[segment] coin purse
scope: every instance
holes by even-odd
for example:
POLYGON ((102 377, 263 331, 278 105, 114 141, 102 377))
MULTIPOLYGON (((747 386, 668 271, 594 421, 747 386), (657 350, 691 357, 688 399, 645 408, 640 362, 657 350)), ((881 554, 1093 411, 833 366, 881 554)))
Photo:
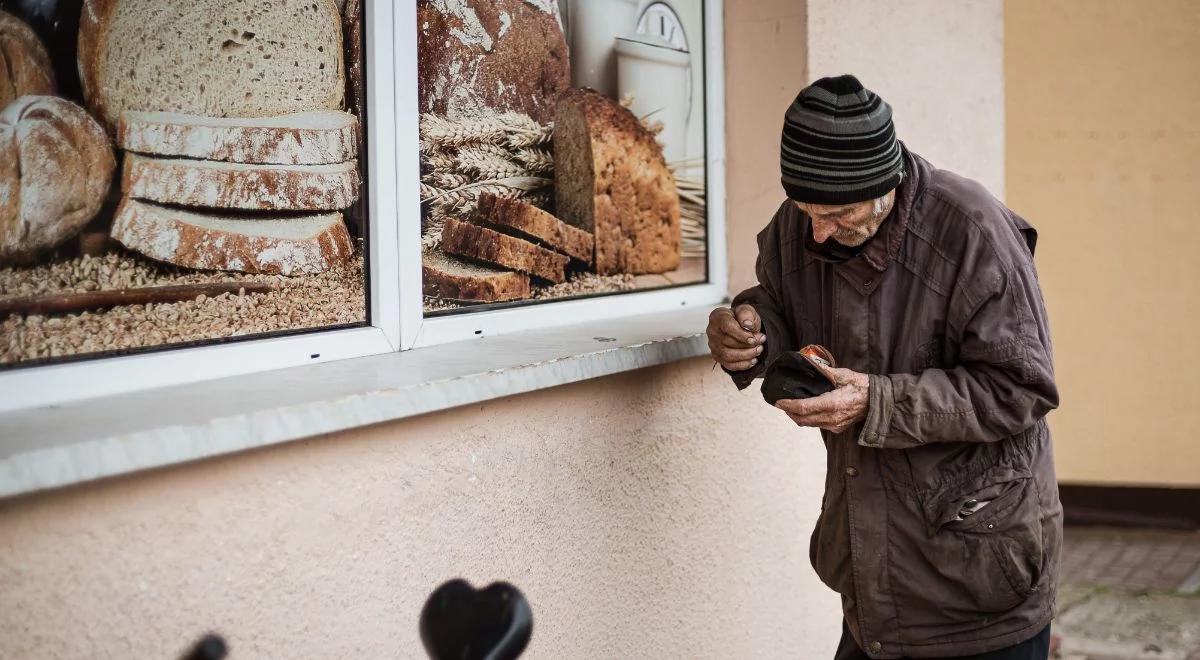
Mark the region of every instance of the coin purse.
POLYGON ((834 384, 816 367, 817 363, 830 367, 837 367, 829 350, 817 344, 811 344, 798 351, 790 351, 777 358, 766 370, 761 388, 762 397, 771 405, 782 399, 800 399, 818 396, 834 389, 834 384))

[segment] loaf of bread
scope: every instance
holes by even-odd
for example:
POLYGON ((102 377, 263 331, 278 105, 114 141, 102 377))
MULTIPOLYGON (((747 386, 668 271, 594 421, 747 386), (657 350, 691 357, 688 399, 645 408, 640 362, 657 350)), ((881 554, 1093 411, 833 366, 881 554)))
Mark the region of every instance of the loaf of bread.
POLYGON ((530 274, 555 283, 565 282, 565 267, 569 261, 567 257, 533 244, 528 241, 467 222, 446 218, 442 233, 442 248, 448 253, 530 274))
POLYGON ((115 160, 108 138, 98 123, 82 108, 64 99, 46 96, 23 96, 8 105, 0 115, 0 264, 26 261, 38 252, 51 248, 72 237, 99 211, 106 197, 115 167, 115 160))
POLYGON ((677 268, 681 260, 681 231, 679 198, 674 179, 663 158, 661 146, 628 109, 590 89, 573 89, 561 96, 556 110, 554 138, 556 211, 560 219, 595 235, 595 269, 602 274, 629 273, 661 273, 677 268))
POLYGON ((187 268, 210 270, 224 270, 292 276, 322 272, 349 259, 352 253, 352 243, 339 212, 312 215, 262 216, 235 215, 184 210, 126 198, 118 209, 111 232, 113 237, 129 248, 151 258, 187 268))
POLYGON ((485 110, 523 112, 544 124, 552 119, 555 99, 571 83, 568 50, 560 22, 557 3, 549 0, 418 0, 418 102, 420 110, 447 116, 453 119, 477 114, 485 110))
POLYGON ((490 193, 480 194, 477 207, 477 217, 480 222, 499 227, 504 231, 514 232, 589 265, 593 262, 594 241, 591 234, 563 222, 549 213, 522 200, 502 198, 490 193))
POLYGON ((327 165, 260 165, 174 158, 161 158, 126 154, 121 189, 126 196, 168 204, 226 209, 292 211, 342 210, 353 204, 359 196, 359 179, 356 161, 327 165))
POLYGON ((316 111, 261 118, 218 118, 172 113, 127 111, 121 114, 117 135, 117 144, 124 150, 145 154, 242 163, 291 165, 314 165, 340 163, 356 159, 359 149, 357 119, 350 113, 339 111, 316 111))
POLYGON ((165 3, 161 0, 85 0, 81 15, 78 58, 87 107, 114 132, 122 112, 129 110, 172 112, 215 117, 264 117, 316 110, 343 109, 345 83, 341 20, 337 4, 331 0, 195 0, 165 3))
POLYGON ((439 250, 433 250, 423 254, 423 295, 445 299, 477 303, 509 301, 529 298, 531 294, 530 278, 526 274, 481 266, 452 257, 439 250))
POLYGON ((55 80, 51 60, 44 46, 33 30, 20 19, 4 11, 0 11, 0 111, 18 97, 29 95, 53 95, 55 91, 55 80))

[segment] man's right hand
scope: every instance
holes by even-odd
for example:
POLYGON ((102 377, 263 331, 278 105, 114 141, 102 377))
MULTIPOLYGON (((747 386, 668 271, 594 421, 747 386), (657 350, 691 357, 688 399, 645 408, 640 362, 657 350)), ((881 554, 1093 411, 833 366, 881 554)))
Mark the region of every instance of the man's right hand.
POLYGON ((766 336, 762 332, 762 321, 752 305, 743 304, 734 309, 722 307, 714 309, 710 314, 708 327, 706 332, 710 351, 713 357, 721 366, 730 371, 743 371, 756 365, 764 350, 766 336))

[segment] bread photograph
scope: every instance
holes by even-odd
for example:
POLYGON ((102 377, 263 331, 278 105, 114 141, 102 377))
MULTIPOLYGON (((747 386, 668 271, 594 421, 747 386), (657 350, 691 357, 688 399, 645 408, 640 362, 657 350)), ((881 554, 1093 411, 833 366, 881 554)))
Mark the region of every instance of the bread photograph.
POLYGON ((640 2, 629 0, 418 0, 418 83, 424 307, 427 315, 455 314, 485 305, 513 305, 670 287, 707 282, 703 0, 640 2), (529 278, 527 287, 499 286, 501 272, 529 278))
MULTIPOLYGON (((77 0, 57 3, 0 2, 0 367, 115 355, 172 346, 367 324, 367 228, 365 31, 362 0, 77 0)), ((527 295, 529 276, 482 278, 478 266, 445 261, 439 270, 445 290, 504 299, 527 295)))

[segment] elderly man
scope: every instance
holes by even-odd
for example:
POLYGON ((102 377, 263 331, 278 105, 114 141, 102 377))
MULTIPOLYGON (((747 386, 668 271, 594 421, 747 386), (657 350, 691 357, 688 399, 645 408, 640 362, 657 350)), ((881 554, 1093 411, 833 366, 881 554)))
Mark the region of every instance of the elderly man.
POLYGON ((788 198, 758 237, 757 284, 711 314, 707 333, 711 353, 742 389, 782 355, 813 343, 827 347, 839 368, 819 367, 836 387, 820 397, 780 400, 776 405, 799 426, 820 427, 828 458, 824 497, 810 547, 810 560, 822 581, 842 596, 844 623, 837 658, 1046 658, 1057 583, 1061 535, 1061 511, 1045 415, 1058 405, 1048 324, 1034 264, 1035 230, 977 183, 932 165, 896 141, 890 106, 851 76, 821 79, 803 90, 787 110, 782 137, 782 182, 788 198))

